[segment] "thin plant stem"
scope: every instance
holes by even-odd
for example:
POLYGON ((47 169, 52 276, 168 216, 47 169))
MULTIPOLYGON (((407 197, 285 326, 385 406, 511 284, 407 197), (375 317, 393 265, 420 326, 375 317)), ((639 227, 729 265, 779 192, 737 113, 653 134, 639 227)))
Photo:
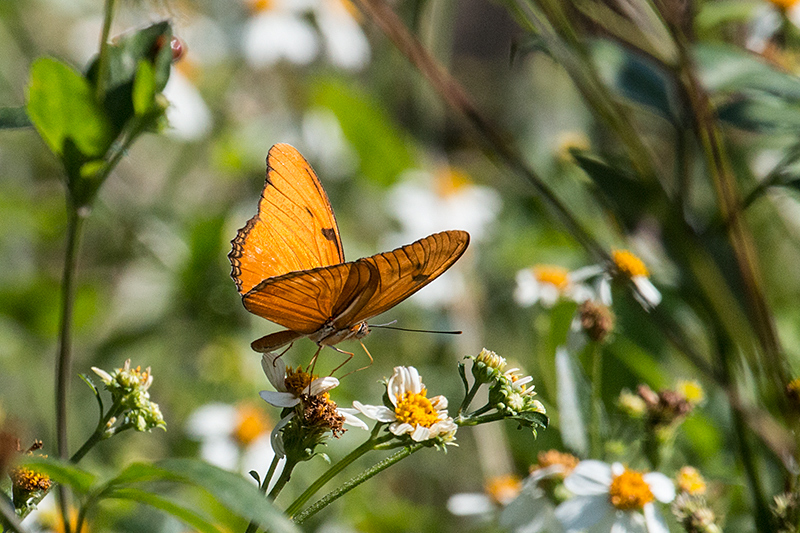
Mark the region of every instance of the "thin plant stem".
MULTIPOLYGON (((68 216, 67 241, 62 282, 61 299, 61 311, 58 356, 56 363, 56 423, 57 445, 59 457, 66 460, 68 456, 68 423, 67 402, 69 379, 71 372, 71 360, 72 328, 75 292, 75 281, 80 241, 84 222, 88 213, 88 209, 76 207, 72 202, 68 200, 68 216)), ((68 518, 67 492, 63 485, 58 486, 59 504, 66 533, 70 533, 68 518)))
POLYGON ((124 409, 120 403, 115 403, 98 423, 97 427, 93 433, 81 447, 69 460, 73 463, 77 463, 98 443, 106 438, 106 427, 111 419, 119 415, 124 409))
MULTIPOLYGON (((372 437, 363 443, 358 447, 331 467, 309 486, 286 510, 286 514, 290 517, 297 513, 308 500, 328 482, 345 468, 367 452, 374 450, 376 446, 394 438, 393 433, 379 438, 372 437)), ((380 426, 379 423, 376 427, 380 426)))
POLYGON ((418 443, 405 447, 363 472, 358 476, 346 482, 340 487, 326 495, 311 506, 292 518, 295 523, 300 524, 351 490, 387 468, 393 465, 424 447, 423 443, 418 443))
POLYGON ((602 386, 602 355, 598 343, 594 342, 591 345, 592 371, 591 398, 591 408, 589 428, 590 446, 590 457, 596 459, 602 458, 602 443, 600 426, 601 426, 602 402, 601 398, 602 386))
POLYGON ((108 43, 113 16, 115 0, 105 0, 103 27, 100 40, 100 51, 98 63, 96 87, 95 88, 95 95, 98 101, 103 100, 105 93, 105 79, 107 75, 109 58, 109 43, 108 43))
MULTIPOLYGON (((268 470, 263 479, 259 487, 262 493, 266 493, 270 482, 277 468, 280 458, 276 453, 272 460, 268 470)), ((251 521, 246 529, 246 533, 255 533, 258 529, 258 525, 255 521, 251 521)))
POLYGON ((459 417, 465 409, 467 409, 477 393, 482 383, 476 381, 466 395, 460 406, 459 405, 458 413, 459 417))

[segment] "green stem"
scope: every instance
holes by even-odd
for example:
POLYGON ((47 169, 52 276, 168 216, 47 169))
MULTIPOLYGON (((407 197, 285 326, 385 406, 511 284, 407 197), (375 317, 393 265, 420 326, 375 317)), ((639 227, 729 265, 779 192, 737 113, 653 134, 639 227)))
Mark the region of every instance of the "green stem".
POLYGON ((379 438, 372 436, 366 441, 346 456, 339 461, 324 473, 307 488, 286 510, 286 514, 291 517, 300 510, 305 503, 331 479, 345 468, 367 452, 374 450, 376 446, 395 438, 394 434, 389 434, 379 438))
MULTIPOLYGON (((280 460, 280 458, 276 453, 273 458, 269 468, 262 481, 260 487, 259 487, 262 493, 266 493, 270 482, 274 474, 278 464, 280 460)), ((255 521, 251 521, 246 530, 246 533, 254 533, 258 530, 258 525, 255 521)))
POLYGON ((108 43, 113 15, 115 0, 105 0, 103 29, 100 40, 100 52, 98 62, 97 77, 95 91, 95 95, 98 102, 103 101, 105 94, 105 80, 108 69, 109 43, 108 43))
POLYGON ((94 432, 81 447, 69 460, 73 463, 78 463, 93 447, 95 445, 106 438, 107 426, 111 419, 120 415, 124 410, 123 406, 119 403, 115 403, 106 414, 99 422, 94 432))
POLYGON ((475 416, 474 413, 468 417, 459 416, 453 421, 459 426, 474 426, 486 423, 493 422, 505 419, 507 415, 501 412, 495 412, 487 415, 475 416))
MULTIPOLYGON (((72 356, 71 352, 73 315, 75 292, 75 280, 77 269, 78 253, 83 224, 88 213, 88 209, 76 207, 72 202, 68 200, 68 217, 67 240, 62 281, 60 326, 58 355, 56 363, 56 428, 58 455, 63 459, 68 458, 68 437, 67 402, 69 379, 71 372, 72 356)), ((66 499, 66 490, 63 485, 59 485, 58 491, 60 508, 65 527, 65 533, 71 533, 68 521, 68 507, 66 499)))
POLYGON ((592 363, 591 406, 589 427, 590 445, 590 457, 596 459, 602 459, 602 444, 600 426, 601 426, 602 404, 601 396, 602 388, 602 355, 600 351, 598 343, 592 343, 591 351, 592 363))
POLYGON ((474 398, 480 387, 481 383, 476 381, 471 388, 467 393, 458 410, 459 417, 465 409, 466 410, 474 398))
POLYGON ((337 489, 329 493, 311 506, 292 518, 295 523, 300 524, 340 497, 367 480, 389 467, 422 448, 424 446, 421 442, 413 445, 405 447, 363 472, 358 476, 350 480, 337 489))

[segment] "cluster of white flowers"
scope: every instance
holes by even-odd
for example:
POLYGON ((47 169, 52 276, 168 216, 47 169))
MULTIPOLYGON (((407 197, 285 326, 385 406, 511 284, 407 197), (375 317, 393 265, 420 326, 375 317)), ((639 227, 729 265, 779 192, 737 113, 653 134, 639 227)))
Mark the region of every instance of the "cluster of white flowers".
POLYGON ((130 426, 139 431, 148 431, 156 427, 167 428, 157 403, 151 401, 148 390, 153 382, 153 377, 148 366, 143 372, 140 367, 131 368, 129 358, 121 368, 116 369, 110 374, 96 367, 92 367, 93 371, 101 378, 107 390, 111 393, 113 402, 122 408, 121 416, 123 417, 122 427, 130 426))

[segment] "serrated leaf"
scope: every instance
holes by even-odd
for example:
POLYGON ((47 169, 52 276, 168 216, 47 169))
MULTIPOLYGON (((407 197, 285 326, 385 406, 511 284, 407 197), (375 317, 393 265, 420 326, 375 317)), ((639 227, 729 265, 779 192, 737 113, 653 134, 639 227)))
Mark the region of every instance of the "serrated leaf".
POLYGON ((0 108, 0 129, 23 128, 32 127, 33 125, 27 114, 24 106, 19 107, 6 107, 0 108))
POLYGON ((538 428, 547 428, 549 423, 549 418, 544 414, 536 412, 523 412, 511 417, 527 427, 538 428))
POLYGON ((55 481, 61 484, 71 486, 76 492, 87 493, 93 488, 97 479, 95 475, 88 472, 78 467, 72 463, 54 458, 39 456, 31 456, 22 461, 21 465, 46 474, 55 481))
POLYGON ((121 488, 113 491, 107 497, 119 499, 124 499, 139 502, 163 511, 177 518, 201 533, 221 533, 219 529, 203 517, 191 510, 179 504, 165 498, 159 495, 135 488, 121 488))
POLYGON ((40 58, 33 63, 28 91, 27 113, 39 133, 53 152, 64 159, 65 166, 80 165, 83 161, 73 159, 79 158, 86 159, 101 158, 114 140, 113 130, 102 108, 96 100, 91 84, 72 68, 52 58, 40 58), (77 154, 70 150, 70 142, 75 147, 77 154))

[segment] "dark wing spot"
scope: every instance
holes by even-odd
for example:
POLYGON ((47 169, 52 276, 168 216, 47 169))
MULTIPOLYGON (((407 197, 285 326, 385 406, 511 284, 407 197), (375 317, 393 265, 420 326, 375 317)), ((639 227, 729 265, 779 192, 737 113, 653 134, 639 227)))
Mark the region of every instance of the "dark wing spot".
POLYGON ((336 239, 336 234, 333 228, 322 228, 321 232, 324 237, 328 240, 331 241, 335 241, 336 239))
POLYGON ((412 277, 412 281, 419 283, 426 281, 430 276, 427 274, 417 274, 412 277))
POLYGON ((313 217, 313 213, 309 207, 305 206, 305 209, 308 215, 312 217, 313 217))

